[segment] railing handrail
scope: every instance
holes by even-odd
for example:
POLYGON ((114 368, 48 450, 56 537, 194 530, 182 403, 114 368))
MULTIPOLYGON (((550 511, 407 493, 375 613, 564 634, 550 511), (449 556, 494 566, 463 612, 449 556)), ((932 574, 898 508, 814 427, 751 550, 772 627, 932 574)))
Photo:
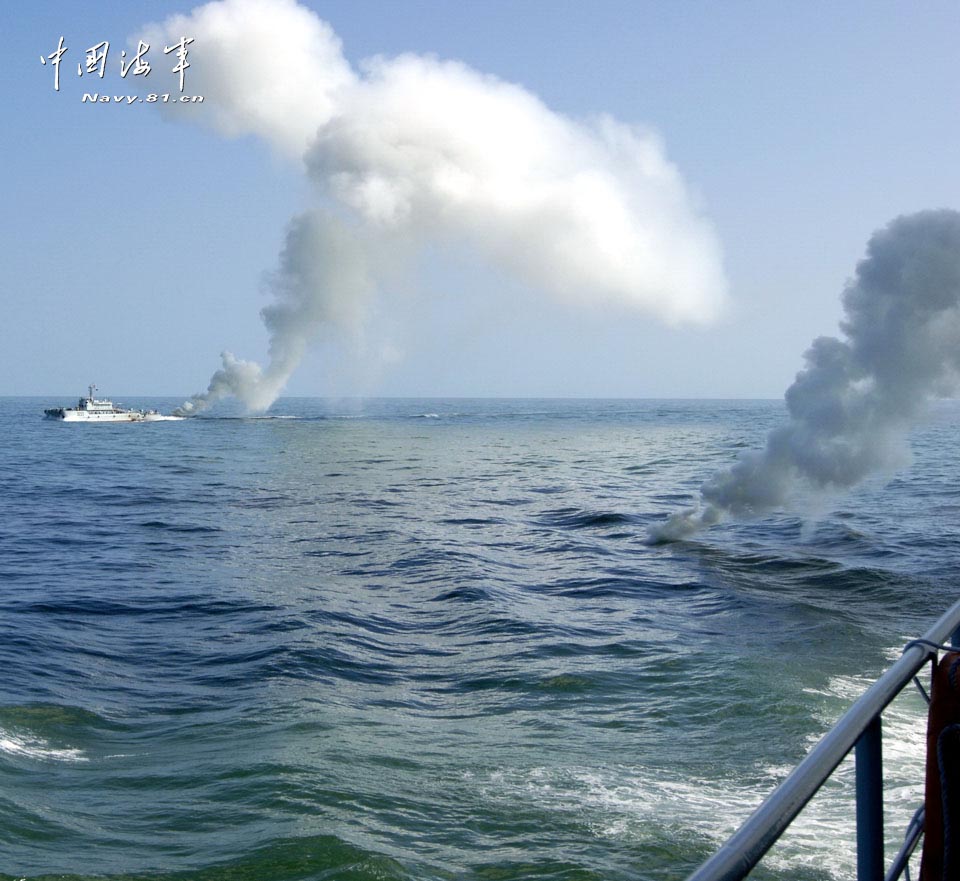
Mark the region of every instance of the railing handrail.
MULTIPOLYGON (((688 881, 739 881, 750 872, 852 749, 871 723, 880 716, 886 707, 910 682, 936 650, 933 646, 909 643, 899 659, 862 695, 790 774, 765 800, 733 835, 697 870, 689 876, 688 881)), ((960 627, 960 601, 957 601, 924 635, 923 640, 938 645, 946 643, 960 627)))

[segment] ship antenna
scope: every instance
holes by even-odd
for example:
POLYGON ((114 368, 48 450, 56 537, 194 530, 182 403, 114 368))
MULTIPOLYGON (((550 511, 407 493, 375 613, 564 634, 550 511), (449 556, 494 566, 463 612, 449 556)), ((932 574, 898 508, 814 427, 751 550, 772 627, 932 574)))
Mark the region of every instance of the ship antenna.
POLYGON ((95 384, 90 384, 88 388, 89 388, 89 396, 92 401, 94 398, 94 393, 97 387, 96 388, 95 384))

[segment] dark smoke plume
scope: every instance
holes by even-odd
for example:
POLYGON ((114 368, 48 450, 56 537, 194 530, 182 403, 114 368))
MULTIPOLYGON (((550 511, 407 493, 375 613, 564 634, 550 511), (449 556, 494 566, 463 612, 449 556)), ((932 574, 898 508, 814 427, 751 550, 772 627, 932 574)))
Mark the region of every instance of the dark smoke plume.
POLYGON ((960 371, 960 214, 951 210, 932 210, 898 218, 870 238, 865 256, 843 294, 842 338, 819 337, 806 354, 806 365, 785 394, 789 420, 769 433, 764 449, 746 453, 730 468, 715 475, 702 486, 699 506, 675 515, 650 530, 651 541, 675 541, 727 518, 751 518, 788 505, 800 494, 827 494, 851 488, 870 474, 891 470, 907 460, 906 435, 933 398, 954 395, 960 371))

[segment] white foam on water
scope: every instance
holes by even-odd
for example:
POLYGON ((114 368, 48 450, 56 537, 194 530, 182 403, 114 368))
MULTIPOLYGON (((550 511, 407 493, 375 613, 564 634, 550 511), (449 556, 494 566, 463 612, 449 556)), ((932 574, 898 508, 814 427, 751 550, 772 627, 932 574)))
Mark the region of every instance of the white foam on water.
MULTIPOLYGON (((692 842, 705 840, 714 848, 722 844, 793 769, 794 765, 758 766, 737 777, 680 778, 675 771, 638 766, 610 766, 591 769, 564 767, 499 770, 474 783, 484 796, 497 801, 527 801, 545 809, 575 815, 597 836, 628 839, 634 843, 663 841, 665 835, 692 842)), ((841 880, 856 876, 855 773, 853 758, 849 755, 810 802, 762 862, 772 870, 811 868, 841 880)), ((920 695, 907 693, 895 700, 883 715, 884 814, 887 863, 898 850, 912 815, 923 799, 926 712, 920 695)), ((823 700, 811 710, 823 729, 809 737, 810 750, 873 680, 857 676, 831 678, 824 689, 806 692, 823 700)))
MULTIPOLYGON (((634 845, 646 842, 660 846, 665 839, 707 843, 710 848, 720 847, 791 769, 758 769, 747 779, 678 778, 663 770, 632 766, 594 769, 542 768, 494 773, 483 788, 490 798, 533 801, 538 807, 574 815, 597 837, 629 840, 634 845)), ((804 866, 822 868, 838 878, 848 877, 855 866, 852 804, 839 803, 834 793, 828 791, 828 797, 818 796, 764 862, 770 869, 804 866)))
POLYGON ((5 753, 9 755, 23 756, 35 759, 71 762, 81 762, 88 761, 82 750, 75 748, 55 748, 41 738, 14 734, 0 729, 0 753, 5 753))

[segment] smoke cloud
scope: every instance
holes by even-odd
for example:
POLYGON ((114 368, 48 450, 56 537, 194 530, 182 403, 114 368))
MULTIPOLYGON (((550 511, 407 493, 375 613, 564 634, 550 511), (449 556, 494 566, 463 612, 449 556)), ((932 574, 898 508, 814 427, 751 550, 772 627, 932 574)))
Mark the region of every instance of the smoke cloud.
POLYGON ((190 89, 207 98, 202 105, 178 105, 177 109, 229 136, 252 134, 268 141, 277 152, 297 160, 315 186, 316 206, 293 221, 271 286, 275 302, 262 312, 270 337, 270 362, 264 370, 226 353, 206 392, 189 401, 184 410, 195 412, 229 393, 256 411, 274 401, 321 327, 338 332, 361 328, 374 294, 389 302, 389 267, 399 262, 390 256, 450 243, 467 248, 532 288, 577 305, 639 309, 669 323, 710 321, 724 303, 725 283, 718 244, 710 225, 698 213, 682 179, 655 134, 604 116, 584 123, 553 112, 529 91, 456 62, 412 55, 369 59, 356 71, 344 58, 339 39, 328 25, 292 0, 221 0, 153 27, 152 39, 170 43, 192 35, 190 89))
POLYGON ((797 494, 837 492, 852 487, 874 472, 891 470, 907 460, 906 434, 934 398, 955 394, 960 373, 960 213, 938 209, 899 217, 870 238, 865 256, 843 294, 842 339, 822 337, 815 340, 806 355, 806 365, 785 394, 789 421, 769 433, 764 450, 744 453, 731 468, 712 477, 702 487, 699 507, 675 515, 650 530, 651 541, 675 541, 729 517, 749 518, 789 505, 797 494))

